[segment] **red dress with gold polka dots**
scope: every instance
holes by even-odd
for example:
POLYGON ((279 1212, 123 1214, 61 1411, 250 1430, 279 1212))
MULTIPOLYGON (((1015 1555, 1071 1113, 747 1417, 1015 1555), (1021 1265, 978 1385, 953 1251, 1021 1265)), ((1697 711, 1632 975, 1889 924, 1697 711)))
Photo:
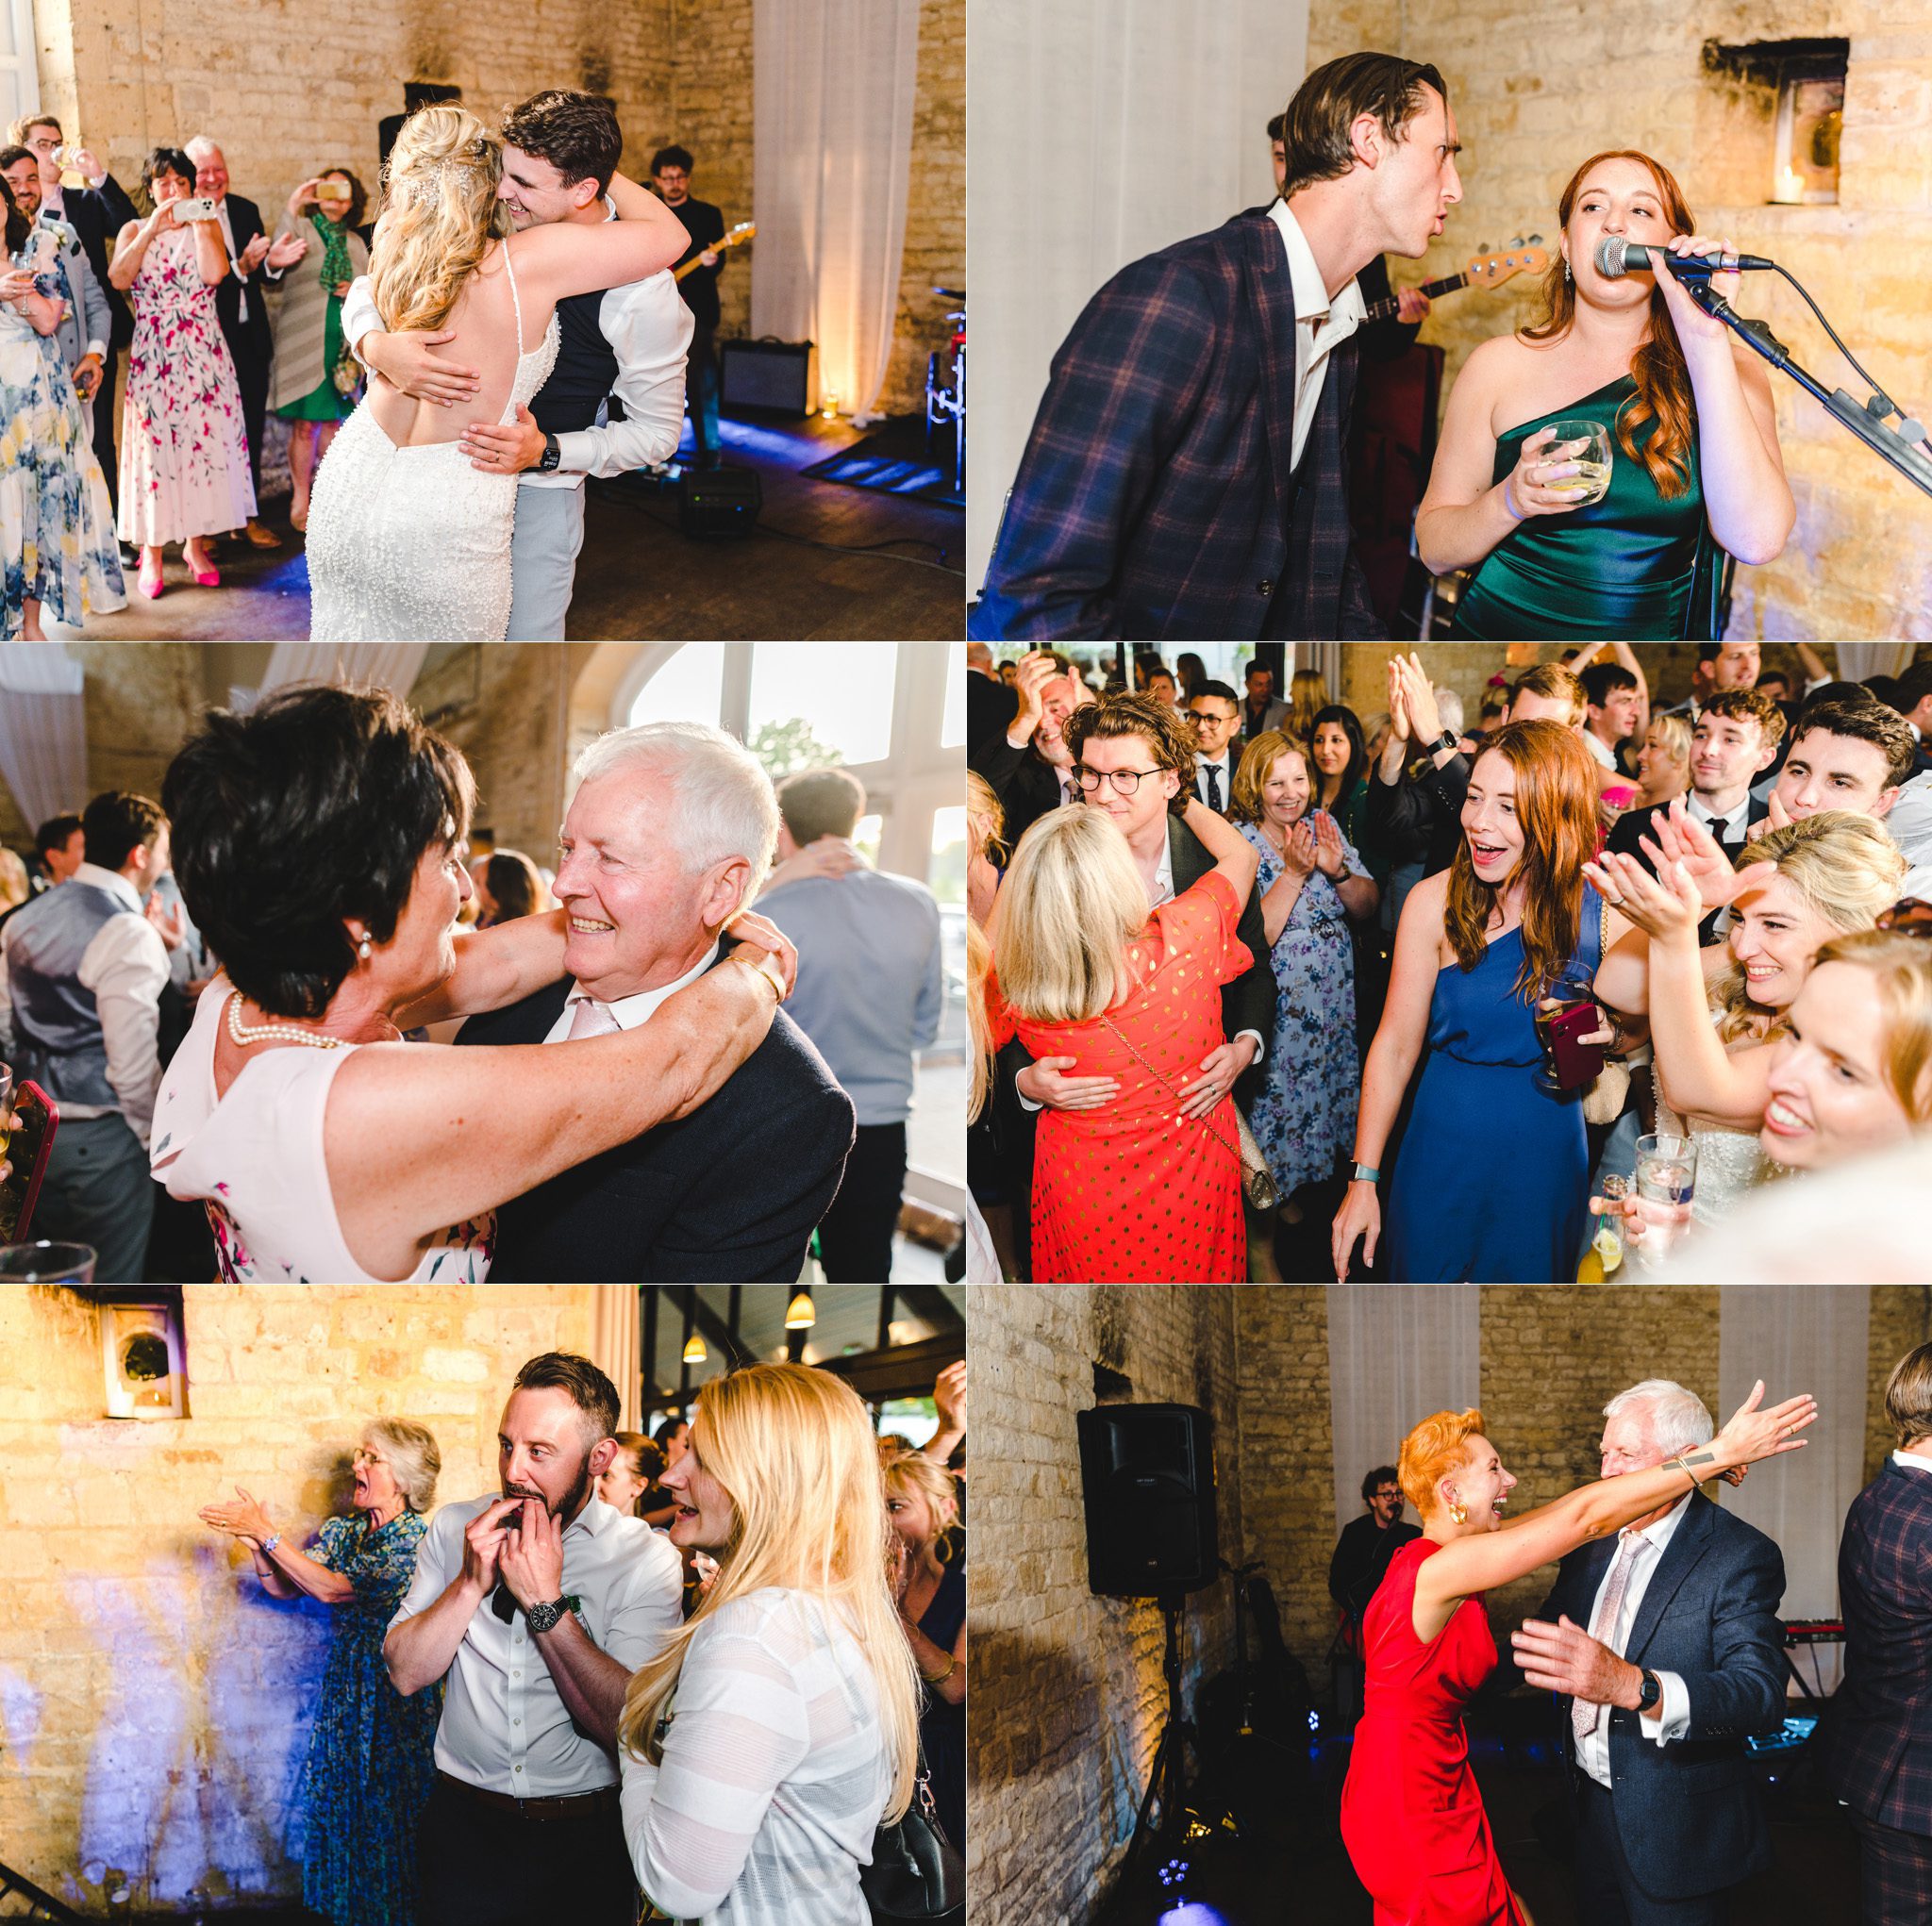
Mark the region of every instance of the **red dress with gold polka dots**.
POLYGON ((1177 1118, 1176 1089, 1193 1081, 1205 1057, 1225 1041, 1220 988, 1250 968, 1253 956, 1235 935, 1241 905, 1231 884, 1212 872, 1175 899, 1158 907, 1128 951, 1133 988, 1103 1019, 1065 1023, 1034 1022, 1005 1003, 993 972, 987 979, 987 1005, 996 1046, 1016 1036, 1032 1056, 1072 1056, 1071 1075, 1108 1075, 1120 1080, 1120 1094, 1105 1107, 1082 1111, 1044 1110, 1039 1115, 1032 1195, 1032 1274, 1035 1282, 1241 1282, 1247 1276, 1239 1140, 1233 1101, 1226 1098, 1203 1121, 1177 1118))

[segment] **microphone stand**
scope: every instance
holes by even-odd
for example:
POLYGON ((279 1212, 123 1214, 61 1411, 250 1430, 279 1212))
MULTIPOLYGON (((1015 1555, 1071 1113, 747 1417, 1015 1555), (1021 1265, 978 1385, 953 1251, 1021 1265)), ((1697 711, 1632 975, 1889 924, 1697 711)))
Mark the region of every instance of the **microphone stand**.
POLYGON ((1932 458, 1925 447, 1925 431, 1915 422, 1907 421, 1907 435, 1902 435, 1888 424, 1887 417, 1896 411, 1888 397, 1875 393, 1862 405, 1841 388, 1828 394, 1820 382, 1793 359, 1790 350, 1763 321, 1740 315, 1708 283, 1685 280, 1682 284, 1692 300, 1705 311, 1720 321, 1762 357, 1794 380, 1833 416, 1927 495, 1932 495, 1932 458))

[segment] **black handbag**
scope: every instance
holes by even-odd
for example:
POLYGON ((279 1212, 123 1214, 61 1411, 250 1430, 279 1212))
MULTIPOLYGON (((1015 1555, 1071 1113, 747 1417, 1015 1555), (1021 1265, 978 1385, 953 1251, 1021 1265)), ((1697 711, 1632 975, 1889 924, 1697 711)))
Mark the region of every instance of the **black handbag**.
POLYGON ((913 1803, 897 1823, 877 1828, 870 1865, 860 1869, 861 1887, 874 1926, 897 1926, 897 1922, 925 1922, 925 1926, 963 1926, 965 1916, 965 1868, 961 1852, 947 1839, 938 1818, 927 1777, 921 1773, 913 1803))

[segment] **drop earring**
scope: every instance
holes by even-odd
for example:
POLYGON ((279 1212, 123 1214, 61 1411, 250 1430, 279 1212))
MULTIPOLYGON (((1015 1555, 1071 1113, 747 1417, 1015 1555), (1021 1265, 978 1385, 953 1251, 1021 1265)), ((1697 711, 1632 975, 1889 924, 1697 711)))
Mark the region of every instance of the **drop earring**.
POLYGON ((1571 284, 1573 277, 1571 266, 1568 257, 1566 255, 1563 259, 1563 279, 1566 285, 1571 284))
POLYGON ((365 932, 359 942, 358 953, 359 960, 365 963, 370 960, 372 953, 372 944, 370 938, 365 932))

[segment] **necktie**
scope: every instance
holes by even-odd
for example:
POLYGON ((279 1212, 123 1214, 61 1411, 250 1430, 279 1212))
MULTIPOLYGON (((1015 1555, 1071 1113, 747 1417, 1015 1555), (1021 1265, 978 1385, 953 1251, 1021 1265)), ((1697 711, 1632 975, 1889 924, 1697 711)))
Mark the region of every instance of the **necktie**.
POLYGON ((1221 767, 1218 763, 1206 765, 1205 772, 1208 784, 1208 806, 1216 813, 1221 813, 1223 806, 1220 782, 1221 767))
MULTIPOLYGON (((1626 1529, 1621 1536, 1619 1549, 1590 1627, 1590 1635, 1620 1655, 1622 1640, 1616 1635, 1624 1597, 1637 1561, 1646 1543, 1640 1534, 1626 1529)), ((1596 1731, 1607 1709, 1601 1704, 1573 1699, 1572 1716, 1573 1731, 1579 1746, 1596 1731)))
POLYGON ((1708 822, 1707 827, 1713 839, 1721 845, 1724 844, 1728 822, 1728 818, 1714 818, 1708 822))
POLYGON ((608 1006, 586 996, 575 999, 575 1005, 568 1037, 570 1040, 617 1032, 621 1027, 608 1006))

